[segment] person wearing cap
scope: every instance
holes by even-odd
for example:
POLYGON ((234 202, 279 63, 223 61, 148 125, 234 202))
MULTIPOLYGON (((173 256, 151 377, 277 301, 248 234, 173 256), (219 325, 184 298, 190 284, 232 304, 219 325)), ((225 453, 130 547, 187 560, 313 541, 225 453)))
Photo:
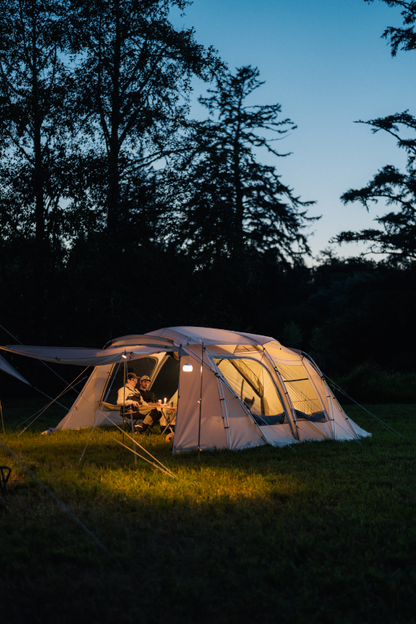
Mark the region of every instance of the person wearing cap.
MULTIPOLYGON (((140 393, 145 401, 150 404, 156 404, 157 400, 154 392, 148 389, 150 384, 150 377, 144 374, 139 381, 139 389, 140 393)), ((175 410, 166 410, 166 409, 162 411, 162 407, 157 407, 156 410, 158 412, 158 416, 159 424, 162 430, 169 424, 171 424, 171 429, 173 429, 176 414, 175 410)))
POLYGON ((117 405, 123 406, 127 406, 133 411, 133 420, 137 420, 143 417, 144 418, 143 423, 136 426, 136 432, 143 433, 148 427, 157 423, 160 418, 160 414, 158 410, 148 405, 147 401, 145 401, 141 393, 136 387, 139 380, 138 376, 133 373, 128 373, 126 384, 118 390, 117 405))
POLYGON ((144 374, 139 381, 139 391, 143 398, 147 403, 156 403, 157 401, 154 392, 149 390, 150 381, 150 377, 144 374))

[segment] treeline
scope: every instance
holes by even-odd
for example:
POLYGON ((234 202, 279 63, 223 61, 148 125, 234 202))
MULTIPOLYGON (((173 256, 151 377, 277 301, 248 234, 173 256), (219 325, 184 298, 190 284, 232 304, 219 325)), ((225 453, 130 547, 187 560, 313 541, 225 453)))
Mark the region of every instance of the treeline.
MULTIPOLYGON (((256 105, 255 95, 262 84, 258 69, 248 66, 231 72, 215 50, 199 45, 192 29, 175 28, 172 11, 184 11, 188 2, 179 0, 0 0, 0 228, 1 342, 97 346, 114 337, 174 325, 206 325, 272 335, 287 345, 308 351, 328 373, 345 376, 358 366, 408 375, 415 368, 413 319, 416 311, 414 249, 413 142, 398 144, 409 152, 408 172, 403 177, 388 167, 364 189, 347 191, 342 200, 368 203, 388 194, 401 211, 379 219, 379 229, 339 234, 338 241, 364 240, 386 256, 380 264, 361 258, 345 260, 329 254, 309 269, 305 261, 311 254, 307 238, 308 226, 315 220, 306 213, 312 201, 303 200, 281 179, 276 166, 261 163, 262 155, 275 162, 288 155, 278 152, 273 141, 297 126, 282 113, 280 104, 256 105), (196 120, 190 118, 191 87, 198 80, 207 93, 198 100, 207 113, 206 119, 196 120)), ((412 123, 409 115, 383 125, 379 119, 369 122, 375 128, 390 131, 398 122, 412 123)))

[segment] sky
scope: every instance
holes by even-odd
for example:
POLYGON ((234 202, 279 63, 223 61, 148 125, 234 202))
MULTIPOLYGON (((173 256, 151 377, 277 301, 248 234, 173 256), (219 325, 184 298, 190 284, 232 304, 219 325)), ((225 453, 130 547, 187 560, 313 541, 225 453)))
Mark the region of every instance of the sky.
MULTIPOLYGON (((260 161, 275 165, 283 183, 291 187, 302 200, 315 200, 317 204, 308 210, 309 216, 323 216, 311 226, 309 243, 315 256, 325 249, 330 249, 329 240, 341 231, 375 227, 374 218, 388 211, 380 202, 367 212, 360 204, 343 205, 339 197, 350 188, 362 188, 386 163, 402 167, 405 163, 405 153, 397 148, 394 138, 384 133, 372 134, 370 126, 355 121, 373 119, 409 109, 412 113, 415 84, 413 80, 414 58, 411 52, 400 52, 392 59, 388 43, 380 37, 387 26, 402 26, 400 9, 389 7, 379 0, 369 3, 359 0, 195 0, 183 17, 175 16, 175 24, 195 28, 196 40, 205 46, 213 45, 232 71, 245 65, 257 66, 264 84, 255 94, 252 104, 282 104, 281 118, 289 118, 299 126, 278 145, 282 152, 292 152, 291 156, 270 161, 266 156, 260 161)), ((364 245, 354 243, 331 246, 337 254, 344 257, 356 255, 365 249, 364 245)), ((203 85, 196 84, 195 97, 203 92, 203 85)), ((199 116, 198 105, 194 105, 193 114, 199 116)))

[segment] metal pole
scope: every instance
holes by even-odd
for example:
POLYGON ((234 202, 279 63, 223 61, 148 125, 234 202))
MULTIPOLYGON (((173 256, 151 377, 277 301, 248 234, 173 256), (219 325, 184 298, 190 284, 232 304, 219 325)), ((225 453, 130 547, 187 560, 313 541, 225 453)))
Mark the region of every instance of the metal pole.
MULTIPOLYGON (((130 415, 131 425, 133 444, 134 461, 137 465, 137 455, 135 436, 132 411, 130 410, 131 411, 130 415)), ((127 359, 124 359, 124 367, 123 372, 124 372, 123 376, 124 378, 124 386, 126 386, 127 382, 127 359)), ((125 390, 124 393, 124 400, 126 400, 125 397, 125 390)))
POLYGON ((198 439, 198 470, 200 470, 200 453, 201 449, 200 446, 201 432, 202 410, 202 400, 203 378, 203 359, 204 349, 204 345, 202 342, 201 347, 201 359, 200 382, 200 388, 199 411, 199 416, 198 439))

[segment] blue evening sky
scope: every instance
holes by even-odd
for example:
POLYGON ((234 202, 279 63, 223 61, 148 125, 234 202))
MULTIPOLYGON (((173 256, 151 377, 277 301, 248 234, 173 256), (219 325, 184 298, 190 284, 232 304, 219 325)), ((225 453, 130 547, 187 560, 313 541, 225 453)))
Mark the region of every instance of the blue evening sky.
MULTIPOLYGON (((413 54, 402 52, 392 59, 389 46, 380 36, 387 26, 402 26, 400 11, 378 0, 369 4, 361 0, 195 0, 183 17, 175 19, 175 24, 195 27, 197 41, 207 46, 212 44, 232 71, 244 65, 257 66, 266 84, 256 91, 253 103, 281 103, 282 119, 290 117, 299 127, 279 144, 282 152, 293 152, 290 157, 276 159, 274 163, 286 184, 305 200, 316 200, 317 204, 309 210, 310 216, 322 214, 322 219, 312 226, 310 243, 315 255, 328 246, 329 239, 342 230, 353 230, 375 226, 374 217, 387 211, 380 202, 368 213, 358 204, 343 206, 339 198, 348 188, 359 188, 367 183, 376 171, 386 164, 401 166, 405 163, 404 153, 396 147, 395 140, 384 133, 372 134, 369 126, 353 121, 372 119, 408 109, 412 112, 415 89, 413 81, 413 54)), ((365 248, 354 244, 333 247, 342 256, 355 255, 365 248)), ((197 85, 195 96, 203 86, 197 85)), ((199 116, 197 106, 192 113, 199 116)))

